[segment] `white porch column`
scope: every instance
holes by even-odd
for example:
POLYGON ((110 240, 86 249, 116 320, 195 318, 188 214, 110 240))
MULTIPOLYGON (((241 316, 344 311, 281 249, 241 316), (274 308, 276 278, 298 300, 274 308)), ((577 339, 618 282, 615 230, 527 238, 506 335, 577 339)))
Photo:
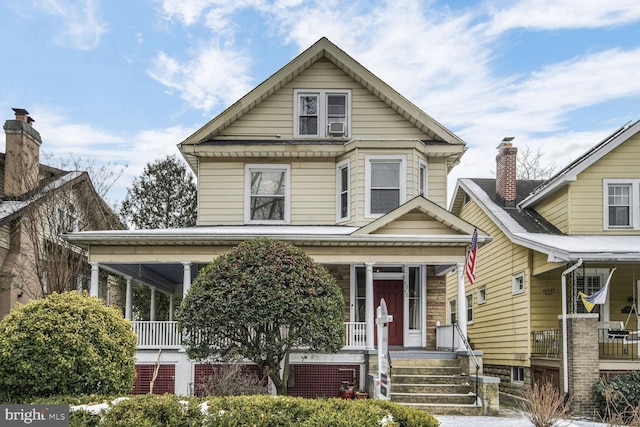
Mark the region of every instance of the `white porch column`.
POLYGON ((182 262, 183 266, 183 298, 187 293, 191 284, 191 262, 182 262))
POLYGON ((90 262, 91 270, 91 275, 90 290, 89 295, 99 297, 99 263, 95 262, 90 262))
POLYGON ((156 319, 156 289, 152 287, 149 289, 151 290, 150 299, 150 321, 155 321, 156 319))
POLYGON ((375 349, 374 340, 374 330, 375 318, 374 299, 373 276, 373 267, 374 263, 366 263, 365 290, 365 299, 366 331, 366 344, 368 349, 375 349))
POLYGON ((126 283, 125 306, 125 318, 129 320, 132 320, 132 278, 130 277, 126 277, 126 283))
MULTIPOLYGON (((465 263, 457 263, 457 322, 459 326, 463 336, 466 340, 467 334, 467 313, 465 289, 464 278, 464 273, 465 263)), ((461 340, 458 350, 466 350, 466 348, 461 340)))
POLYGON ((174 313, 173 315, 174 309, 174 297, 172 294, 169 298, 169 321, 173 321, 174 313))

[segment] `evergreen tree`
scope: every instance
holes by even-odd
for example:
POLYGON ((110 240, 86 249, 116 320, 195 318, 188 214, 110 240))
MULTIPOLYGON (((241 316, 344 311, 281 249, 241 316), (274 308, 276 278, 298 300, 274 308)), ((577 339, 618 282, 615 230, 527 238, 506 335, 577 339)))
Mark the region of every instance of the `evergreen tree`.
POLYGON ((179 161, 175 154, 148 164, 141 175, 133 180, 120 209, 120 214, 124 222, 137 229, 175 228, 195 226, 196 221, 196 211, 197 191, 193 176, 183 163, 179 161))
MULTIPOLYGON (((138 229, 156 229, 190 227, 196 225, 197 209, 197 191, 193 175, 188 171, 186 166, 174 154, 162 159, 158 159, 146 166, 142 174, 133 181, 120 208, 120 215, 123 221, 131 227, 138 229)), ((132 307, 137 319, 144 320, 149 320, 150 287, 138 284, 134 284, 132 307)), ((156 320, 168 320, 169 306, 169 299, 167 295, 160 293, 156 293, 156 320)))

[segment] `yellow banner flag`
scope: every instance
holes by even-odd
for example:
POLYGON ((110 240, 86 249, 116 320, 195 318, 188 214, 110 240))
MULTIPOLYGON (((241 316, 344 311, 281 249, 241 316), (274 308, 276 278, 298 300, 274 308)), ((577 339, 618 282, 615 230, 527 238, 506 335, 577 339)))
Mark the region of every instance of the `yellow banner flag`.
POLYGON ((587 295, 579 291, 578 296, 581 297, 583 303, 588 313, 591 313, 596 304, 592 303, 593 302, 588 301, 587 297, 589 297, 587 295))

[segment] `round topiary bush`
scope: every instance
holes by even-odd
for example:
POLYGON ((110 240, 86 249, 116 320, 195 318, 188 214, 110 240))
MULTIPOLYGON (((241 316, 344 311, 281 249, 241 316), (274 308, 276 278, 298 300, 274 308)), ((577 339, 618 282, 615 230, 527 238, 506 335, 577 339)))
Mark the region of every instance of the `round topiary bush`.
POLYGON ((123 318, 118 310, 105 306, 102 300, 73 292, 53 294, 43 299, 34 300, 13 310, 0 323, 0 401, 20 401, 30 398, 57 395, 75 395, 95 393, 109 394, 128 393, 131 389, 135 376, 135 360, 136 338, 131 329, 129 322, 123 318))

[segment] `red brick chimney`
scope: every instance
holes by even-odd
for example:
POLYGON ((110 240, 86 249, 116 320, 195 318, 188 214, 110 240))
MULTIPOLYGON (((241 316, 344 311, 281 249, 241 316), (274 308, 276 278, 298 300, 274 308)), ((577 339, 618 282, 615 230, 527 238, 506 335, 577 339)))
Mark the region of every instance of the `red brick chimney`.
POLYGON ((15 119, 6 121, 4 127, 6 138, 4 181, 4 196, 16 197, 24 194, 36 187, 39 176, 39 149, 42 142, 40 134, 32 126, 33 120, 26 109, 13 108, 15 119))
POLYGON ((496 157, 496 193, 497 201, 505 207, 515 207, 516 197, 516 172, 517 148, 513 147, 511 142, 515 137, 505 137, 497 148, 500 151, 496 157))

